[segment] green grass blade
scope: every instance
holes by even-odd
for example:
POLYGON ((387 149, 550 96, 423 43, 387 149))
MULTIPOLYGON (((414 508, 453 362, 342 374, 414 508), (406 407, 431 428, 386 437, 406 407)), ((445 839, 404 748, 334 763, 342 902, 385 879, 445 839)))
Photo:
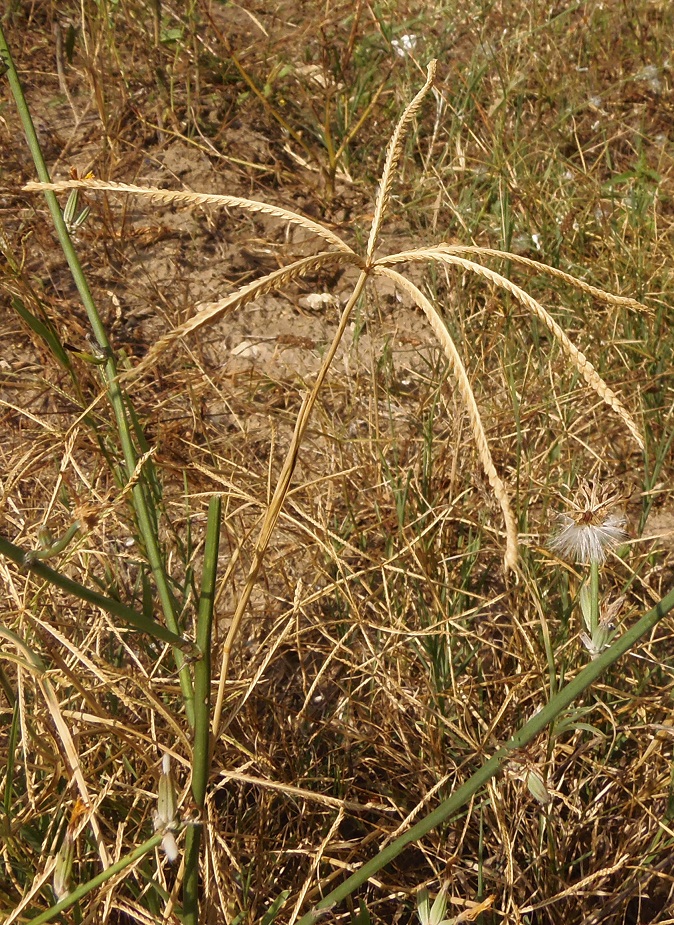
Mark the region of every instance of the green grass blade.
POLYGON ((15 295, 12 299, 12 306, 17 313, 31 330, 42 339, 61 366, 72 374, 73 370, 71 361, 58 336, 51 325, 46 323, 31 312, 20 298, 15 295))
POLYGON ((463 806, 495 775, 514 752, 529 743, 551 723, 611 665, 634 646, 639 639, 650 631, 674 606, 674 591, 671 592, 595 660, 586 666, 537 713, 466 782, 438 807, 364 865, 325 897, 299 920, 299 925, 313 925, 320 915, 347 897, 394 859, 410 844, 415 842, 450 818, 463 806))
MULTIPOLYGON (((127 478, 131 477, 135 470, 137 458, 125 405, 125 399, 118 381, 116 361, 102 321, 77 254, 67 230, 61 209, 55 194, 49 190, 44 192, 58 238, 88 317, 93 333, 106 361, 101 368, 105 377, 110 402, 114 413, 127 471, 127 478)), ((153 573, 167 626, 175 636, 179 636, 178 610, 168 582, 153 521, 153 512, 148 504, 142 477, 138 477, 133 487, 131 496, 147 556, 153 573)), ((16 104, 39 180, 43 182, 51 182, 26 100, 2 28, 0 24, 0 58, 7 67, 7 79, 16 104)), ((177 648, 174 653, 188 721, 193 727, 193 695, 189 668, 184 659, 181 649, 177 648)))
MULTIPOLYGON (((194 668, 195 715, 193 757, 192 790, 195 802, 201 812, 204 805, 210 769, 210 708, 211 668, 210 651, 221 520, 221 497, 217 495, 210 499, 205 545, 201 593, 199 603, 197 629, 197 643, 203 655, 194 668)), ((185 873, 183 896, 184 922, 188 925, 198 925, 199 850, 201 837, 201 826, 190 826, 186 834, 185 873)))
POLYGON ((163 837, 163 833, 157 833, 129 854, 107 868, 95 877, 75 889, 62 900, 36 917, 26 922, 25 925, 40 925, 55 918, 61 913, 70 908, 100 886, 147 854, 160 844, 163 837))
MULTIPOLYGON (((29 567, 32 573, 67 592, 100 608, 110 614, 119 618, 137 630, 192 653, 197 651, 193 643, 170 631, 162 625, 116 600, 107 597, 82 585, 39 561, 33 561, 29 567)), ((27 552, 0 535, 0 553, 20 566, 25 567, 27 552)))

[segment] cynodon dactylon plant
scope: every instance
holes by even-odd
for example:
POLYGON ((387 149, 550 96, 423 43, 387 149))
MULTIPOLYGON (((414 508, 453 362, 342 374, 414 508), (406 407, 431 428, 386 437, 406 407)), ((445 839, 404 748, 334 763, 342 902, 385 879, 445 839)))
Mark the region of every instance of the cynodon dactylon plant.
POLYGON ((181 340, 266 293, 282 289, 309 272, 331 265, 347 263, 361 270, 310 393, 305 398, 296 421, 294 435, 261 528, 243 591, 240 596, 224 650, 214 728, 217 734, 231 649, 290 483, 309 417, 353 310, 366 285, 386 276, 423 311, 446 357, 464 403, 481 463, 504 517, 506 546, 504 558, 506 571, 515 569, 518 559, 518 537, 515 517, 509 500, 507 488, 494 463, 477 402, 463 361, 438 307, 398 270, 399 265, 414 262, 432 262, 460 268, 507 292, 544 325, 558 343, 567 359, 608 406, 617 414, 641 449, 644 443, 634 418, 581 350, 577 348, 547 310, 523 289, 478 260, 492 258, 511 261, 568 283, 587 294, 611 304, 643 309, 636 300, 606 293, 562 271, 521 256, 487 248, 441 244, 374 258, 402 151, 405 134, 435 79, 436 61, 430 61, 425 84, 404 111, 388 144, 365 254, 360 255, 330 229, 302 215, 266 203, 220 194, 165 190, 94 179, 79 179, 50 183, 28 183, 24 189, 35 191, 99 190, 149 198, 150 203, 183 203, 189 205, 217 205, 266 215, 301 227, 323 244, 323 249, 255 280, 225 298, 200 305, 195 315, 162 337, 135 369, 119 377, 127 383, 148 371, 164 352, 178 344, 181 340))

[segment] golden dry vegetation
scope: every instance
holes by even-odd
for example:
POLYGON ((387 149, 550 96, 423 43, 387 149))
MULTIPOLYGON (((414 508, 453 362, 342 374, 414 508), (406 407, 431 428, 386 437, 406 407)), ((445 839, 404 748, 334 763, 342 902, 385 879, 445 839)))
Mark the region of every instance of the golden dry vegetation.
MULTIPOLYGON (((227 923, 293 923, 448 797, 605 648, 582 636, 582 564, 562 561, 549 545, 557 519, 585 478, 615 484, 630 541, 607 555, 599 577, 606 645, 619 640, 671 589, 674 524, 671 477, 674 396, 671 321, 674 14, 668 3, 328 2, 100 2, 7 4, 1 21, 61 209, 78 194, 70 231, 98 320, 61 250, 6 75, 0 109, 0 288, 1 538, 0 697, 0 909, 5 921, 196 922, 227 923), (154 837, 154 812, 166 810, 165 754, 175 777, 178 859, 171 864, 154 837), (103 874, 65 913, 54 912, 54 873, 61 896, 103 874), (210 671, 203 655, 211 565, 215 575, 210 671), (220 498, 219 553, 213 557, 214 496, 220 498), (74 851, 64 886, 64 843, 74 851)), ((326 914, 350 925, 418 921, 417 891, 447 889, 446 920, 535 925, 673 922, 672 619, 664 616, 457 811, 410 844, 326 914)))

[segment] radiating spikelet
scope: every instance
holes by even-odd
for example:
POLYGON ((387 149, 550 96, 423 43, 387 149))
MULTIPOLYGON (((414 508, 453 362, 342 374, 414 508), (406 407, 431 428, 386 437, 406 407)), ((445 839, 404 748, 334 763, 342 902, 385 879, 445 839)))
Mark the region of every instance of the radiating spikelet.
POLYGON ((22 188, 26 191, 43 191, 48 190, 56 192, 73 189, 80 189, 104 191, 128 194, 149 198, 151 202, 168 204, 177 203, 188 205, 205 205, 209 204, 240 209, 244 211, 268 215, 294 224, 327 241, 339 250, 352 252, 351 248, 340 238, 326 227, 304 216, 289 210, 262 202, 228 195, 162 189, 155 187, 146 187, 117 182, 85 178, 81 179, 46 183, 31 181, 22 188))
POLYGON ((528 267, 543 275, 547 275, 560 280, 583 292, 609 304, 624 306, 642 312, 650 314, 651 310, 640 302, 629 297, 615 295, 597 287, 593 286, 578 278, 557 268, 533 259, 520 255, 495 249, 469 245, 461 245, 439 244, 437 249, 459 256, 468 254, 476 256, 494 257, 528 267))
POLYGON ((298 260, 251 283, 222 299, 201 305, 193 317, 160 339, 136 368, 120 377, 124 381, 136 378, 153 365, 160 355, 183 338, 264 294, 278 290, 307 273, 330 263, 351 264, 361 269, 361 277, 356 288, 360 289, 370 276, 388 276, 423 309, 450 363, 468 412, 481 461, 505 519, 507 543, 505 559, 507 568, 513 568, 517 560, 517 530, 505 487, 494 466, 477 406, 464 366, 439 312, 418 288, 392 269, 397 264, 410 261, 434 261, 463 268, 478 275, 510 293, 542 322, 559 344, 566 355, 588 384, 619 416, 639 446, 643 449, 643 441, 634 419, 587 358, 572 342, 543 306, 525 291, 497 272, 465 256, 505 259, 561 280, 592 296, 613 304, 644 310, 640 303, 625 297, 613 296, 566 273, 528 258, 488 248, 444 244, 400 253, 374 261, 374 254, 402 150, 405 133, 435 79, 436 61, 430 61, 426 81, 399 119, 388 145, 364 259, 328 228, 294 212, 262 202, 225 195, 169 190, 91 179, 76 179, 54 183, 29 183, 24 188, 31 191, 85 189, 137 195, 149 198, 151 202, 182 203, 189 205, 219 205, 267 215, 297 225, 330 244, 333 249, 298 260))
POLYGON ((641 450, 644 446, 643 439, 633 418, 624 406, 616 394, 607 384, 584 354, 572 343, 561 327, 557 324, 544 307, 525 291, 506 278, 483 265, 449 253, 441 247, 432 247, 405 252, 378 260, 376 266, 390 266, 403 262, 432 260, 463 268, 487 279, 495 285, 509 292, 541 321, 559 343, 566 355, 588 383, 605 403, 609 405, 622 420, 641 450))
POLYGON ((136 378, 150 368, 162 354, 179 340, 207 324, 214 323, 227 313, 235 310, 269 292, 281 290, 289 283, 316 269, 330 263, 350 263, 358 266, 362 264, 362 258, 350 251, 329 251, 303 258, 252 282, 220 300, 201 304, 196 314, 182 324, 159 339, 146 356, 132 371, 124 375, 124 380, 136 378))
POLYGON ((366 252, 366 259, 369 264, 372 260, 376 246, 384 214, 390 197, 390 192, 394 177, 394 173, 400 157, 404 133, 420 106, 435 78, 436 60, 431 60, 428 65, 426 82, 404 111, 394 131, 387 148, 386 157, 376 199, 373 222, 370 231, 366 252))
POLYGON ((492 459, 477 403, 465 368, 442 317, 433 305, 414 284, 397 272, 379 264, 375 269, 375 273, 392 279, 400 289, 408 293, 419 307, 423 310, 449 362, 468 414, 479 457, 492 489, 501 507, 506 527, 506 545, 505 564, 507 569, 514 570, 518 559, 518 539, 516 521, 510 504, 505 486, 497 471, 492 459))

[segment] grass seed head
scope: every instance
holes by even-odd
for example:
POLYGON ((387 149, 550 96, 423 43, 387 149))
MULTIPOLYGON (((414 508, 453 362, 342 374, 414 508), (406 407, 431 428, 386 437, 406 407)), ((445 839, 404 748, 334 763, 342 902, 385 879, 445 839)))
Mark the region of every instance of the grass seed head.
POLYGON ((158 794, 158 804, 154 814, 154 827, 156 832, 163 832, 162 848, 171 864, 178 859, 179 851, 174 833, 179 826, 177 815, 177 795, 170 765, 170 756, 165 752, 162 761, 162 772, 160 776, 158 794))
POLYGON ((70 885, 75 849, 75 842, 72 833, 68 829, 57 855, 52 882, 52 887, 55 898, 59 901, 66 897, 70 891, 70 885))

